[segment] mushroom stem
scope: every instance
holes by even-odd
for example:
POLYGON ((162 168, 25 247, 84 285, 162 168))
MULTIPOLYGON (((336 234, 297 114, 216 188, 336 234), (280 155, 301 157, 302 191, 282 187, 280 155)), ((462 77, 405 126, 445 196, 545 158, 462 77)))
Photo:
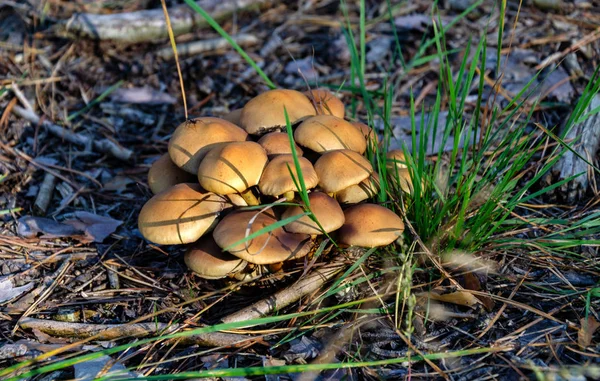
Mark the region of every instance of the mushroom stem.
POLYGON ((288 191, 283 194, 285 195, 283 195, 288 202, 292 202, 294 199, 295 195, 294 191, 288 191))
POLYGON ((251 189, 247 189, 239 194, 243 197, 243 199, 247 202, 249 206, 255 206, 260 204, 259 200, 253 194, 251 189))

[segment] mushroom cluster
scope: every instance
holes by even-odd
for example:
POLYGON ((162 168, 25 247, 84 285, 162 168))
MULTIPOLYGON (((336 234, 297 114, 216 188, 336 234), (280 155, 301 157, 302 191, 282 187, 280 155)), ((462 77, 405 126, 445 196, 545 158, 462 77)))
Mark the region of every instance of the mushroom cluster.
MULTIPOLYGON (((283 262, 303 257, 311 253, 318 235, 333 233, 339 245, 370 247, 383 246, 394 242, 404 230, 403 219, 385 207, 364 202, 379 193, 379 178, 371 163, 364 155, 369 144, 373 147, 379 143, 376 135, 366 124, 344 120, 344 104, 330 91, 319 89, 306 92, 278 89, 265 92, 252 99, 241 109, 234 111, 222 118, 202 117, 184 122, 173 133, 168 145, 168 152, 153 164, 148 175, 149 186, 154 195, 143 207, 139 215, 138 224, 141 234, 151 242, 168 245, 189 244, 184 258, 187 266, 201 277, 215 279, 230 276, 243 279, 259 270, 278 271, 283 262), (309 205, 304 205, 297 193, 300 179, 309 191, 309 205), (294 151, 286 129, 286 117, 293 127, 294 151), (293 221, 283 226, 270 226, 284 219, 293 221), (276 207, 247 207, 262 205, 281 205, 276 207)), ((399 152, 389 152, 388 170, 406 191, 410 188, 410 177, 402 175, 406 169, 399 152)))

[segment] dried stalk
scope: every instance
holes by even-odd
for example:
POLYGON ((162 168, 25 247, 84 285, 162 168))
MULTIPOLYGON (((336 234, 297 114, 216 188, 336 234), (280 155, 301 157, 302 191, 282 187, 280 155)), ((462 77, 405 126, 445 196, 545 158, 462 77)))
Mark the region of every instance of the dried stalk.
MULTIPOLYGON (((106 14, 101 15, 85 13, 73 15, 70 19, 57 25, 56 33, 68 38, 84 37, 99 40, 110 40, 126 44, 155 41, 168 38, 166 22, 162 9, 152 9, 126 13, 106 14)), ((269 0, 202 0, 197 2, 199 6, 208 12, 217 21, 226 18, 236 11, 244 10, 251 7, 259 7, 269 0)), ((173 32, 175 36, 191 32, 194 28, 207 26, 206 22, 201 16, 197 14, 187 5, 174 6, 168 10, 173 28, 173 32)))
POLYGON ((118 159, 125 161, 129 160, 132 155, 132 151, 119 145, 111 140, 105 139, 96 139, 80 133, 73 132, 47 121, 41 121, 40 117, 33 111, 15 105, 12 110, 15 114, 32 123, 39 124, 45 128, 51 133, 64 140, 82 147, 88 149, 91 147, 100 152, 109 154, 118 159))
POLYGON ((295 302, 305 296, 316 291, 325 283, 331 279, 345 267, 341 261, 334 260, 332 265, 321 269, 315 269, 312 273, 308 275, 289 287, 279 291, 271 296, 261 300, 248 307, 229 315, 221 320, 225 323, 230 323, 251 320, 263 317, 277 310, 285 307, 295 302))
MULTIPOLYGON (((164 323, 109 324, 97 324, 75 323, 29 318, 23 318, 19 324, 21 328, 28 329, 35 329, 52 336, 61 337, 67 337, 81 339, 92 338, 99 341, 107 341, 121 339, 127 337, 133 337, 140 338, 150 336, 155 334, 172 333, 181 327, 176 324, 169 325, 164 323)), ((234 346, 239 345, 243 342, 257 338, 245 335, 228 333, 214 332, 188 336, 180 339, 180 343, 188 345, 217 346, 234 346)))
POLYGON ((57 178, 50 173, 46 173, 44 177, 43 181, 40 187, 35 201, 34 206, 38 213, 45 215, 52 197, 53 192, 55 187, 57 178))
MULTIPOLYGON (((190 42, 188 43, 178 44, 177 50, 180 57, 193 56, 198 54, 227 48, 231 46, 228 41, 222 38, 212 39, 190 42)), ((241 34, 232 37, 235 42, 242 47, 257 44, 259 41, 256 36, 247 34, 241 34)), ((164 48, 156 52, 156 55, 166 60, 172 59, 174 56, 173 48, 164 48)))

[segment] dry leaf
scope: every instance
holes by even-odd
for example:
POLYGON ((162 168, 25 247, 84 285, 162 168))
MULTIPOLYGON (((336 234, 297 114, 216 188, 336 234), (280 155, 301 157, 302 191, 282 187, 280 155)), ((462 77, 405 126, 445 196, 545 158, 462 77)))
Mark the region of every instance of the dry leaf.
POLYGON ((578 333, 578 344, 582 347, 587 347, 591 344, 593 336, 596 330, 600 327, 600 323, 591 315, 586 318, 581 319, 580 324, 581 322, 581 327, 578 333))
POLYGON ((30 291, 34 286, 33 282, 27 284, 16 288, 10 277, 5 277, 0 279, 0 304, 14 299, 18 297, 24 293, 30 291))

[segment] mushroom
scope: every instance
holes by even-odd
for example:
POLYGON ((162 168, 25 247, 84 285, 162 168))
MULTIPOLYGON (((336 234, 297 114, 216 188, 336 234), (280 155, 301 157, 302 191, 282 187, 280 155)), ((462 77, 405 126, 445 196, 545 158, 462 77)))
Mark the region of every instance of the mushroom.
MULTIPOLYGON (((324 193, 320 192, 311 192, 309 195, 310 209, 319 224, 314 221, 307 215, 304 216, 284 226, 285 230, 290 233, 295 233, 310 234, 313 238, 317 235, 334 231, 340 228, 345 221, 344 214, 338 202, 324 193)), ((282 215, 282 219, 287 218, 304 213, 304 209, 299 206, 293 206, 287 208, 282 215)))
POLYGON ((249 134, 258 135, 277 129, 285 128, 286 123, 284 108, 287 112, 289 120, 292 124, 307 116, 315 115, 316 112, 310 100, 302 93, 294 90, 274 89, 263 93, 250 100, 243 108, 241 113, 240 120, 241 125, 249 134))
POLYGON ((336 97, 333 93, 328 90, 324 89, 314 89, 303 93, 311 99, 314 103, 317 115, 323 114, 326 115, 331 115, 335 116, 339 118, 344 118, 345 114, 345 109, 344 105, 340 99, 336 97))
POLYGON ((199 276, 206 279, 219 279, 241 271, 247 266, 247 262, 226 252, 223 252, 210 235, 201 239, 189 247, 184 256, 184 261, 187 267, 199 276))
POLYGON ((160 157, 152 165, 148 173, 148 184, 153 194, 157 194, 179 183, 191 182, 195 181, 195 177, 177 166, 172 162, 168 153, 166 153, 160 157))
POLYGON ((344 189, 357 184, 369 177, 373 170, 371 163, 365 158, 357 152, 349 150, 338 150, 327 152, 320 157, 315 164, 314 168, 319 180, 319 187, 329 194, 332 195, 344 189))
POLYGON ((376 132, 367 125, 361 122, 351 122, 352 125, 361 131, 361 132, 367 141, 372 145, 379 145, 380 141, 379 142, 379 137, 376 132))
POLYGON ((202 161, 198 169, 198 179, 200 184, 205 189, 221 195, 226 195, 236 193, 240 193, 249 205, 258 205, 258 201, 250 188, 258 184, 268 159, 265 150, 257 143, 249 141, 243 142, 234 142, 221 144, 213 148, 202 161))
POLYGON ((194 242, 200 238, 204 233, 212 229, 224 205, 225 201, 222 197, 210 192, 202 192, 199 185, 185 183, 176 185, 152 197, 142 208, 138 217, 138 227, 142 235, 148 240, 157 244, 182 244, 194 242))
POLYGON ((404 230, 404 224, 401 218, 396 214, 390 210, 382 206, 373 204, 362 204, 355 205, 345 210, 345 222, 338 232, 338 235, 340 244, 350 246, 358 246, 370 248, 388 245, 396 240, 401 235, 404 230))
POLYGON ((365 152, 367 143, 361 131, 348 122, 340 118, 330 115, 318 115, 306 119, 295 129, 294 136, 296 143, 313 151, 319 153, 341 149, 348 149, 357 152, 361 154, 365 152))
POLYGON ((230 214, 222 219, 213 232, 213 236, 218 246, 232 254, 251 263, 259 265, 268 265, 306 256, 312 248, 312 242, 309 235, 286 233, 281 226, 244 242, 239 242, 250 235, 277 222, 273 214, 256 211, 239 211, 230 214))
POLYGON ((231 111, 227 114, 226 114, 221 118, 239 127, 241 123, 240 120, 242 109, 240 108, 241 109, 236 109, 231 111))
POLYGON ((391 150, 386 154, 387 160, 386 166, 390 178, 401 190, 412 195, 414 189, 408 166, 406 165, 406 161, 404 153, 402 150, 391 150))
MULTIPOLYGON (((272 158, 277 155, 286 154, 291 154, 292 152, 288 134, 283 132, 272 132, 267 134, 266 134, 259 139, 258 142, 265 150, 269 158, 272 158)), ((303 153, 301 148, 296 145, 296 151, 298 156, 302 156, 303 153)))
POLYGON ((175 164, 189 173, 196 174, 201 161, 208 152, 211 149, 218 143, 238 141, 245 141, 247 138, 247 133, 239 127, 225 120, 212 117, 203 117, 187 121, 178 126, 174 132, 169 142, 168 149, 171 159, 175 164))
POLYGON ((380 186, 379 175, 374 171, 369 177, 357 184, 348 187, 336 193, 336 198, 340 203, 349 204, 354 204, 376 196, 379 191, 380 186))
MULTIPOLYGON (((294 179, 299 183, 299 175, 296 170, 293 155, 279 155, 272 159, 267 165, 258 184, 259 189, 262 194, 278 197, 283 194, 288 201, 294 200, 294 194, 298 189, 294 179)), ((298 157, 299 162, 304 182, 307 189, 311 189, 317 186, 319 180, 314 168, 310 161, 303 157, 298 157)))

